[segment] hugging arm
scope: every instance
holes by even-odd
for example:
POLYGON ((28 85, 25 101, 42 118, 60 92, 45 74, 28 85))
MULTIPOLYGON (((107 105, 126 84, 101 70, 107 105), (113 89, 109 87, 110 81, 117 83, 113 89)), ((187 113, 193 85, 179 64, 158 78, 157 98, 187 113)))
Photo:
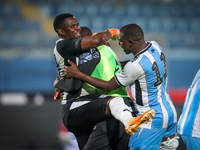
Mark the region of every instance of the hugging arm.
POLYGON ((114 77, 109 80, 111 81, 106 81, 92 77, 80 71, 79 70, 76 65, 77 64, 75 64, 69 60, 67 61, 72 65, 70 66, 64 66, 64 70, 65 70, 67 76, 69 77, 73 77, 89 83, 90 84, 102 90, 107 91, 108 91, 119 88, 120 87, 117 83, 114 77))

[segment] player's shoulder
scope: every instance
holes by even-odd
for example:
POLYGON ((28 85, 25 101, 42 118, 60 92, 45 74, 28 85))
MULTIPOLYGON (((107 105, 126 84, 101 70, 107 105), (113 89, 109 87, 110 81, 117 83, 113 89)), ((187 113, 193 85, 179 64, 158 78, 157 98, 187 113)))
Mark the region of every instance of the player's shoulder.
POLYGON ((134 58, 127 62, 124 68, 128 69, 129 71, 129 69, 132 70, 131 68, 140 68, 140 62, 139 64, 140 60, 139 55, 138 57, 134 57, 134 58))
POLYGON ((150 44, 155 45, 159 45, 158 42, 154 41, 148 41, 150 44))
POLYGON ((130 63, 135 65, 138 64, 143 55, 139 54, 141 55, 135 55, 134 58, 133 58, 129 61, 130 63))

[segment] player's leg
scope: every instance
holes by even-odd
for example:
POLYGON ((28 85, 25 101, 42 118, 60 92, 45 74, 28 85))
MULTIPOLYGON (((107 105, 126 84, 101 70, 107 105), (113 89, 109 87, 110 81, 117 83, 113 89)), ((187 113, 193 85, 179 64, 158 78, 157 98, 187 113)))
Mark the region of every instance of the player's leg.
POLYGON ((164 129, 151 129, 143 128, 139 128, 137 132, 133 135, 131 135, 129 143, 130 150, 138 150, 136 149, 143 150, 158 150, 161 142, 166 130, 166 128, 164 129))
POLYGON ((155 114, 155 110, 152 110, 152 109, 146 112, 140 116, 134 117, 133 116, 129 107, 124 103, 124 99, 121 97, 114 97, 108 101, 109 105, 109 108, 111 113, 116 119, 121 121, 124 124, 126 132, 131 135, 137 132, 138 128, 145 123, 151 121, 155 114))
POLYGON ((109 143, 111 148, 109 149, 116 150, 128 150, 128 145, 130 137, 131 136, 127 134, 124 129, 124 125, 118 120, 113 117, 114 116, 109 116, 106 121, 107 131, 107 132, 109 139, 109 143))
POLYGON ((63 106, 62 113, 63 122, 66 128, 70 131, 76 136, 78 144, 80 149, 84 149, 83 148, 87 141, 94 127, 97 123, 105 120, 106 118, 106 113, 105 115, 107 102, 111 97, 109 96, 100 97, 100 95, 90 95, 78 98, 79 99, 68 100, 67 103, 63 106))
POLYGON ((191 137, 182 135, 180 135, 181 140, 183 141, 187 149, 188 150, 199 150, 200 148, 200 138, 195 137, 191 137))
POLYGON ((159 148, 159 150, 176 150, 179 144, 179 140, 178 142, 179 137, 175 135, 177 128, 177 123, 175 123, 173 124, 168 127, 167 126, 166 132, 162 140, 161 144, 159 148))
POLYGON ((92 150, 90 149, 97 150, 110 150, 109 138, 108 135, 106 125, 106 121, 102 121, 104 122, 100 122, 96 124, 86 144, 85 149, 86 150, 92 150))
MULTIPOLYGON (((94 149, 103 150, 111 150, 109 149, 116 150, 128 150, 128 146, 130 135, 126 134, 125 129, 124 131, 124 126, 120 121, 116 119, 111 115, 109 116, 107 116, 106 121, 101 122, 96 125, 95 126, 92 133, 91 133, 90 137, 87 142, 85 149, 86 150, 94 149)), ((133 101, 129 98, 126 97, 122 99, 124 99, 124 103, 128 106, 134 117, 135 115, 136 117, 137 110, 134 105, 133 101)))

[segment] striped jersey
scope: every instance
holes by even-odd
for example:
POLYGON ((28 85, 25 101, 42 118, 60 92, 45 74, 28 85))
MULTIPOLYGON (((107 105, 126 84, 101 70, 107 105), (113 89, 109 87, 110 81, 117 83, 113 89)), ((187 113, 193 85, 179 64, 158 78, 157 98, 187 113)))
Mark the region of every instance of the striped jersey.
POLYGON ((188 90, 184 104, 181 115, 178 122, 178 133, 182 135, 193 137, 197 137, 200 138, 200 68, 199 70, 194 78, 192 83, 189 89, 188 90))
POLYGON ((141 127, 150 129, 157 128, 165 128, 174 123, 177 122, 177 114, 173 103, 170 97, 168 92, 167 81, 167 75, 166 60, 165 55, 162 49, 157 42, 153 41, 148 42, 148 46, 137 54, 136 53, 135 57, 126 64, 123 69, 122 72, 118 73, 115 77, 116 82, 121 86, 126 86, 130 85, 131 93, 136 104, 138 110, 140 114, 146 112, 147 110, 154 109, 156 113, 155 113, 154 119, 141 127))

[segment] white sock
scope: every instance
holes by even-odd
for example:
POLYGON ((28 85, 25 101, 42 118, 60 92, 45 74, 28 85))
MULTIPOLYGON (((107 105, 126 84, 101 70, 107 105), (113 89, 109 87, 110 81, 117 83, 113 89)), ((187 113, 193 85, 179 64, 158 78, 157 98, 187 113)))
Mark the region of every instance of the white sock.
POLYGON ((124 125, 125 126, 126 126, 130 119, 133 118, 132 113, 131 115, 130 109, 124 102, 123 98, 121 97, 116 97, 114 98, 110 101, 109 106, 111 113, 116 119, 121 121, 124 125))

